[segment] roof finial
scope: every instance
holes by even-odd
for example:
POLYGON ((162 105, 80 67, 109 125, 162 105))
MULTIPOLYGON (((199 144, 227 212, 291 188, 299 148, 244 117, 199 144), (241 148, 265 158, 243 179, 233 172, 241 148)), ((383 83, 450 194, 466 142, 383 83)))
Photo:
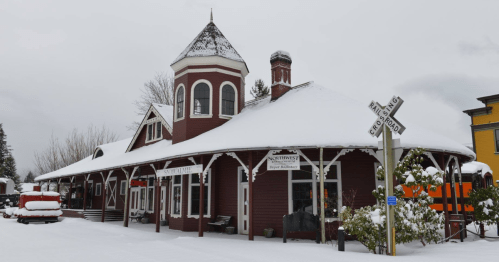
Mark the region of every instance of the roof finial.
POLYGON ((211 9, 210 21, 212 24, 213 20, 213 18, 212 7, 211 9))

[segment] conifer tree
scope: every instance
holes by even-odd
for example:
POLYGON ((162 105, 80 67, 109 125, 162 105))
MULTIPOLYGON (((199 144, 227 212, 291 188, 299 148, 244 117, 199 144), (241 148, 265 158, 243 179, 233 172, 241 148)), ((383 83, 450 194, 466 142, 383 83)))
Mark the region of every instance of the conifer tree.
POLYGON ((31 169, 26 176, 23 182, 26 183, 34 183, 35 176, 32 172, 31 169))
POLYGON ((250 93, 255 99, 257 99, 265 96, 269 94, 270 92, 270 91, 267 85, 266 87, 265 84, 263 80, 261 79, 256 79, 255 82, 254 86, 251 88, 250 93))
POLYGON ((482 238, 485 236, 485 229, 484 225, 491 225, 497 223, 499 220, 499 187, 490 186, 486 188, 481 188, 473 190, 469 194, 469 204, 473 206, 474 210, 474 217, 475 223, 480 224, 480 234, 482 238))
MULTIPOLYGON (((399 185, 394 188, 394 195, 397 199, 397 204, 395 207, 395 219, 396 243, 406 243, 418 240, 424 245, 432 242, 436 243, 441 237, 439 230, 443 228, 444 218, 443 214, 439 214, 429 206, 433 203, 433 198, 429 197, 428 190, 435 191, 437 187, 442 185, 442 181, 443 172, 438 171, 432 167, 428 167, 425 171, 421 164, 423 161, 422 155, 425 150, 418 148, 410 151, 396 166, 394 172, 394 176, 403 184, 410 189, 411 193, 406 199, 402 198, 404 194, 403 186, 399 185)), ((386 219, 385 190, 384 186, 380 186, 372 192, 377 201, 376 205, 363 207, 352 212, 351 208, 343 208, 340 217, 343 221, 343 227, 352 235, 356 235, 358 240, 370 250, 376 254, 376 246, 379 244, 386 246, 386 219)), ((378 179, 384 179, 384 170, 381 166, 377 172, 378 179)))
POLYGON ((21 180, 18 174, 17 173, 17 169, 16 165, 15 160, 11 154, 9 152, 9 154, 5 159, 4 163, 2 176, 13 180, 15 184, 15 189, 19 192, 21 192, 21 180))

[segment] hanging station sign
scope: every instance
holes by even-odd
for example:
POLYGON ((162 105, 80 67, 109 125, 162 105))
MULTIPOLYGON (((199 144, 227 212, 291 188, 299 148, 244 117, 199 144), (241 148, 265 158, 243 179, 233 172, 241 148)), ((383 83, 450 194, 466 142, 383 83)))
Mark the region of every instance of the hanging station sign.
POLYGON ((185 167, 170 168, 158 170, 156 172, 158 177, 162 177, 179 175, 188 174, 198 174, 203 172, 203 165, 199 164, 200 165, 184 166, 185 167))
POLYGON ((278 170, 300 170, 300 156, 297 154, 292 154, 288 155, 273 155, 268 157, 267 162, 267 170, 271 171, 278 170))
POLYGON ((147 181, 143 181, 137 180, 132 179, 130 183, 130 186, 135 187, 137 186, 142 187, 147 187, 147 181))

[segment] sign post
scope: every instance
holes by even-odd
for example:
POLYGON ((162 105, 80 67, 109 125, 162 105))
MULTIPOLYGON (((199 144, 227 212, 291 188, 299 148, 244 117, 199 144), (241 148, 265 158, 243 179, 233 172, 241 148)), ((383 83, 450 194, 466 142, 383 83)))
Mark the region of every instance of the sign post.
POLYGON ((383 151, 384 153, 383 162, 385 173, 385 191, 387 214, 386 224, 387 232, 387 248, 388 254, 395 256, 395 235, 394 212, 394 207, 396 204, 396 198, 393 194, 393 172, 395 167, 392 140, 392 131, 402 135, 406 128, 393 117, 404 101, 399 97, 393 96, 387 105, 383 107, 379 103, 372 101, 369 106, 369 107, 378 117, 369 130, 369 134, 377 138, 383 132, 383 151))

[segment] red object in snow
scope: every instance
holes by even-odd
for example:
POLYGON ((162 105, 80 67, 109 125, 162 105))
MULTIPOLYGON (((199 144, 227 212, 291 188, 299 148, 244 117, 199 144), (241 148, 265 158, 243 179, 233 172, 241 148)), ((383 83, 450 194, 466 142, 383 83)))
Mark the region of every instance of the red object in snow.
POLYGON ((147 181, 131 180, 131 186, 147 187, 147 181))

